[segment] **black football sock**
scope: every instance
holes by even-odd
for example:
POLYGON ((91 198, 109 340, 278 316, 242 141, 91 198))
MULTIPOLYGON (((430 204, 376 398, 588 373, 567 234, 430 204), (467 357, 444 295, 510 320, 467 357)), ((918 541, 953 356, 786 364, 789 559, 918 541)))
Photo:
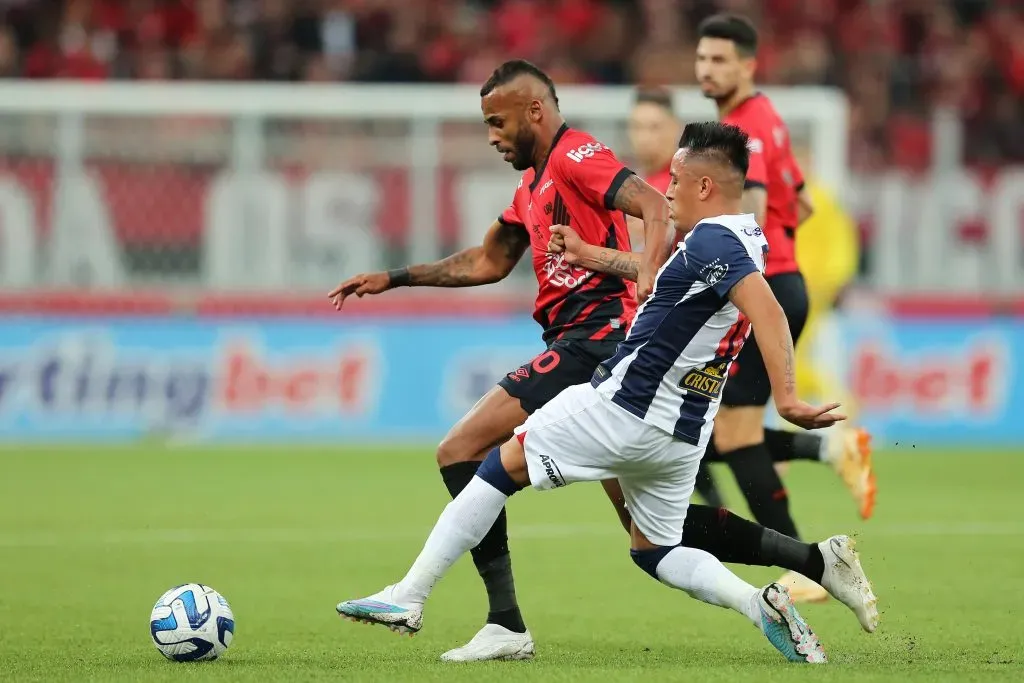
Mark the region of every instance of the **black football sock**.
POLYGON ((682 545, 702 550, 711 554, 722 562, 755 565, 762 565, 761 554, 761 538, 764 527, 734 514, 724 508, 717 508, 701 505, 691 504, 688 508, 683 528, 682 545))
POLYGON ((818 583, 822 581, 824 569, 824 559, 817 544, 811 543, 804 543, 796 539, 784 535, 772 529, 764 528, 761 543, 761 554, 766 564, 776 566, 795 571, 818 583))
POLYGON ((822 445, 823 436, 807 432, 794 432, 786 430, 765 429, 765 442, 774 462, 786 462, 794 460, 800 460, 821 461, 823 452, 822 445))
POLYGON ((723 508, 717 509, 700 505, 690 505, 684 525, 682 545, 706 551, 722 562, 758 566, 774 566, 796 571, 820 583, 824 568, 824 560, 817 545, 804 543, 736 515, 723 508))
POLYGON ((718 490, 712 474, 706 462, 702 461, 699 466, 695 482, 695 489, 701 496, 708 506, 715 508, 723 507, 723 500, 718 490))
MULTIPOLYGON (((518 633, 524 633, 526 629, 517 601, 508 545, 506 512, 504 508, 479 545, 470 550, 474 563, 487 589, 489 605, 487 622, 499 625, 518 633)), ((443 480, 451 496, 456 497, 471 481, 481 463, 473 460, 445 466, 440 469, 443 480)))
POLYGON ((765 445, 761 443, 722 454, 722 458, 730 467, 756 521, 764 526, 794 538, 799 538, 795 525, 789 512, 787 492, 775 469, 770 453, 765 445))

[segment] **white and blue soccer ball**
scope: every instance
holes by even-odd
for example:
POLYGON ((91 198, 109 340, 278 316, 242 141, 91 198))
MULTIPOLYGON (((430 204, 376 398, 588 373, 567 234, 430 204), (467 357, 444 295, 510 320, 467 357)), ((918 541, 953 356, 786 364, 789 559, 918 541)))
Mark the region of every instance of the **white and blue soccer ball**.
POLYGON ((150 630, 153 642, 159 651, 168 659, 179 662, 216 659, 227 650, 232 641, 234 629, 234 615, 226 599, 209 586, 195 583, 190 583, 171 588, 159 598, 151 613, 150 630))

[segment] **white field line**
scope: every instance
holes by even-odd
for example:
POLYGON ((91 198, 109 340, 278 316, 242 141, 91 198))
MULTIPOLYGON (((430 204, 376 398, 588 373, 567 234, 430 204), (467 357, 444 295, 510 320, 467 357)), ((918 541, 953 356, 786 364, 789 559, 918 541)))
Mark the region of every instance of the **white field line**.
MULTIPOLYGON (((237 529, 155 529, 69 532, 26 531, 0 531, 0 548, 17 549, 87 546, 122 546, 212 543, 235 544, 296 544, 361 542, 366 543, 423 542, 430 528, 424 527, 411 529, 297 529, 279 528, 237 529)), ((927 537, 942 536, 953 537, 972 536, 1001 537, 1024 536, 1024 522, 1018 523, 964 523, 946 524, 934 523, 877 525, 869 524, 863 530, 854 534, 868 537, 927 537)), ((511 525, 510 532, 512 539, 557 539, 607 537, 624 537, 624 533, 612 519, 603 524, 560 524, 511 525)))

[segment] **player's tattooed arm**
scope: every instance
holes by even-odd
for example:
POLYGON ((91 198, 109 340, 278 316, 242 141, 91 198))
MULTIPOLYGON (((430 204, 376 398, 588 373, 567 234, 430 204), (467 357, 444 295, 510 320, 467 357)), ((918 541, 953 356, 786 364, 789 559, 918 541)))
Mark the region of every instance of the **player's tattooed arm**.
POLYGON ((375 295, 397 287, 409 286, 465 287, 487 284, 503 279, 511 272, 529 245, 529 236, 524 226, 496 221, 488 231, 482 245, 461 251, 434 263, 417 265, 386 271, 359 274, 348 278, 328 293, 328 298, 336 310, 342 310, 346 299, 352 295, 360 298, 367 295, 375 295))
POLYGON ((641 260, 641 254, 629 253, 607 248, 595 248, 591 254, 585 251, 586 255, 579 264, 588 269, 613 275, 628 280, 634 281, 638 280, 641 260))
POLYGON ((827 427, 846 417, 832 411, 840 405, 836 403, 815 407, 801 401, 797 395, 794 346, 786 315, 760 271, 744 277, 729 290, 729 298, 751 323, 769 378, 776 407, 780 415, 788 421, 806 429, 811 429, 827 427))
POLYGON ((749 187, 744 190, 742 198, 741 209, 744 213, 749 213, 754 214, 756 222, 763 228, 766 226, 767 202, 767 190, 763 187, 749 187))
POLYGON ((644 227, 645 249, 641 257, 637 278, 637 298, 643 302, 653 290, 655 275, 668 258, 672 250, 672 241, 669 234, 674 234, 669 216, 670 211, 667 198, 633 173, 617 189, 612 203, 614 207, 643 221, 644 227))
POLYGON ((669 238, 671 223, 669 216, 669 206, 665 197, 643 180, 634 174, 629 176, 614 194, 613 206, 628 215, 642 220, 644 227, 645 253, 650 265, 654 266, 655 271, 664 263, 671 251, 672 242, 669 238), (662 249, 652 249, 647 245, 662 245, 662 249))
POLYGON ((638 281, 642 255, 638 253, 626 252, 585 243, 570 226, 556 225, 551 227, 551 239, 548 245, 548 251, 557 254, 563 254, 566 263, 582 267, 592 271, 613 275, 627 280, 638 281))
POLYGON ((408 286, 465 287, 493 283, 506 277, 513 269, 529 246, 529 236, 523 225, 495 221, 488 230, 482 245, 461 251, 434 263, 408 266, 408 286))

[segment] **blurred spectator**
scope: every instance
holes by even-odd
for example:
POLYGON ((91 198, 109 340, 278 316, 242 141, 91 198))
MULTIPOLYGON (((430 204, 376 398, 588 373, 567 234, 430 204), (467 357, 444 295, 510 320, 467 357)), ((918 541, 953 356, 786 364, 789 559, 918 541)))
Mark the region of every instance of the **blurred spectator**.
POLYGON ((0 0, 0 77, 58 78, 223 79, 402 82, 482 82, 499 61, 515 56, 534 60, 560 83, 691 84, 695 24, 714 11, 746 12, 760 26, 759 80, 766 84, 842 86, 851 99, 851 159, 856 167, 873 168, 893 164, 916 170, 926 167, 931 156, 930 115, 936 106, 956 108, 966 122, 967 162, 1024 162, 1024 7, 1024 3, 1005 0, 551 0, 0 0))

